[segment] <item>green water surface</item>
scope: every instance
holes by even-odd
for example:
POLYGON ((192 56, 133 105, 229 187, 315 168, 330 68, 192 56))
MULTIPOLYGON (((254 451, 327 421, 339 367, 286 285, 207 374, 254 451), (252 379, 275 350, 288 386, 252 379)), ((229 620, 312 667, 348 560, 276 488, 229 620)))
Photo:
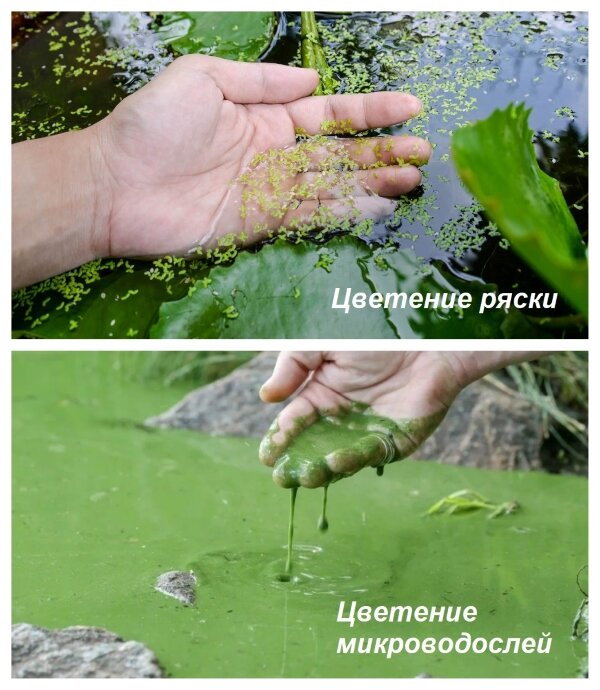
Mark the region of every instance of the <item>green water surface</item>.
POLYGON ((583 478, 535 473, 503 473, 408 461, 392 464, 381 479, 368 471, 331 486, 329 501, 330 530, 323 534, 316 529, 322 492, 299 491, 297 508, 294 557, 297 580, 287 584, 276 579, 285 564, 289 492, 278 489, 257 459, 257 441, 177 430, 147 431, 135 424, 173 404, 184 392, 128 375, 140 353, 21 352, 13 354, 13 621, 50 627, 97 625, 149 645, 169 675, 180 677, 412 677, 424 672, 436 677, 576 677, 585 651, 570 639, 571 624, 582 597, 576 585, 576 573, 587 562, 587 482, 583 478), (553 639, 551 654, 409 654, 387 659, 382 654, 336 655, 338 637, 458 637, 463 629, 475 636, 536 637, 550 631, 553 639), (368 605, 476 606, 480 615, 474 623, 358 623, 354 628, 335 622, 340 600, 368 605), (519 500, 523 511, 494 521, 478 512, 463 516, 422 517, 424 511, 443 496, 463 488, 475 489, 495 501, 519 500), (198 578, 196 607, 187 607, 153 590, 155 578, 167 570, 194 569, 198 578))

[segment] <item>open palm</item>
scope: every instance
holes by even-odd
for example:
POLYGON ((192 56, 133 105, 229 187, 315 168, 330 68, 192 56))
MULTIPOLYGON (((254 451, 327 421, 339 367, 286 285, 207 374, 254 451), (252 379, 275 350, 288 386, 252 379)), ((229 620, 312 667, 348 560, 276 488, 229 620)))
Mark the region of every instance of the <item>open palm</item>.
MULTIPOLYGON (((220 236, 248 232, 252 225, 264 219, 240 217, 241 187, 235 182, 258 152, 294 146, 298 127, 310 134, 319 133, 322 122, 350 120, 355 130, 393 125, 417 114, 421 103, 410 95, 395 93, 310 97, 318 78, 315 71, 272 64, 239 63, 196 55, 178 58, 155 80, 124 100, 100 124, 100 138, 110 185, 110 254, 114 256, 155 256, 169 253, 183 255, 198 246, 214 246, 220 236)), ((429 144, 413 137, 390 137, 378 169, 367 169, 376 159, 368 147, 351 154, 359 165, 354 180, 358 197, 364 195, 365 207, 383 202, 373 192, 388 198, 405 193, 420 183, 420 172, 412 165, 397 165, 398 159, 425 162, 431 151, 429 144)), ((307 212, 323 202, 336 211, 335 191, 302 202, 307 212)))

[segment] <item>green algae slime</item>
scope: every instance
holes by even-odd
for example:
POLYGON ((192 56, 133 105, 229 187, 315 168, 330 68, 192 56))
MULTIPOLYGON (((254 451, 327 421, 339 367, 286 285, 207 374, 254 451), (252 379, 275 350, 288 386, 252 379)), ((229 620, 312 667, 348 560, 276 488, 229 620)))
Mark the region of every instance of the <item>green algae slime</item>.
MULTIPOLYGON (((170 677, 413 677, 425 672, 436 677, 574 677, 578 672, 582 645, 570 639, 572 622, 581 600, 575 576, 587 559, 587 482, 584 478, 529 472, 497 472, 405 460, 387 467, 385 480, 368 471, 335 485, 335 535, 324 535, 314 528, 323 495, 317 491, 302 491, 302 510, 295 516, 294 578, 285 584, 275 577, 284 570, 287 506, 257 461, 255 439, 212 436, 185 430, 145 430, 138 423, 177 402, 191 387, 167 387, 131 374, 150 353, 116 352, 18 352, 13 354, 12 579, 12 620, 48 627, 99 626, 150 646, 170 677), (552 654, 491 655, 411 654, 388 660, 383 654, 336 655, 337 639, 355 634, 335 619, 341 599, 367 605, 476 605, 480 615, 468 628, 474 636, 535 636, 552 631, 552 654), (477 513, 450 519, 423 518, 421 514, 441 496, 466 486, 498 501, 518 499, 524 510, 495 521, 477 513), (196 606, 187 607, 152 590, 157 575, 172 569, 194 571, 198 579, 196 606)), ((402 632, 372 622, 362 623, 358 636, 457 636, 456 623, 402 623, 402 632)))
POLYGON ((327 498, 328 488, 326 485, 324 488, 322 508, 318 523, 318 529, 322 532, 328 531, 329 524, 326 513, 327 507, 327 498))
MULTIPOLYGON (((274 464, 273 480, 284 488, 298 487, 313 488, 326 486, 367 466, 375 467, 389 462, 394 459, 395 453, 393 434, 401 431, 403 427, 384 417, 367 413, 366 406, 355 404, 349 409, 336 414, 321 413, 317 420, 307 426, 307 420, 297 420, 296 429, 292 431, 293 437, 287 447, 281 451, 274 464)), ((266 443, 272 443, 272 437, 278 430, 274 426, 267 435, 266 443)), ((277 445, 272 445, 273 450, 277 451, 277 445)))
POLYGON ((365 414, 365 407, 355 404, 352 409, 339 415, 323 415, 314 423, 305 428, 307 420, 298 420, 297 425, 302 429, 276 461, 272 476, 280 485, 291 490, 286 569, 280 579, 285 582, 290 582, 292 569, 294 522, 294 510, 299 486, 314 488, 322 486, 324 490, 321 512, 317 525, 320 532, 328 531, 329 524, 326 514, 328 485, 346 475, 334 472, 328 464, 328 459, 336 450, 345 449, 346 456, 351 455, 354 459, 364 463, 368 459, 381 458, 382 463, 389 462, 393 457, 393 451, 390 451, 391 441, 387 442, 381 434, 370 433, 374 427, 389 434, 397 427, 391 420, 373 415, 365 414), (386 454, 381 457, 381 450, 386 454))
POLYGON ((294 521, 295 505, 298 491, 297 487, 291 488, 290 497, 290 509, 288 531, 288 540, 286 564, 284 573, 281 578, 281 581, 290 581, 291 577, 292 569, 293 539, 294 529, 294 521))

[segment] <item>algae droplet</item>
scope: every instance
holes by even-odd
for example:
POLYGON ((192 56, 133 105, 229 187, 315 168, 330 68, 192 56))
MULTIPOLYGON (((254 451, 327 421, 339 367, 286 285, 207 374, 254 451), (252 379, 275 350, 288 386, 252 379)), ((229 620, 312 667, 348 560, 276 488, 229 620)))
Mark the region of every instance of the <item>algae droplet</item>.
POLYGON ((287 558, 286 562, 285 571, 282 577, 281 581, 290 581, 292 568, 292 553, 293 545, 294 523, 294 515, 295 505, 298 487, 293 487, 291 490, 290 511, 289 515, 288 538, 287 558))
POLYGON ((318 529, 323 532, 327 531, 329 526, 328 521, 326 516, 327 500, 327 496, 328 486, 324 486, 324 490, 322 508, 322 512, 318 522, 318 529))
POLYGON ((381 465, 376 468, 376 472, 377 476, 383 476, 384 472, 384 465, 381 465))

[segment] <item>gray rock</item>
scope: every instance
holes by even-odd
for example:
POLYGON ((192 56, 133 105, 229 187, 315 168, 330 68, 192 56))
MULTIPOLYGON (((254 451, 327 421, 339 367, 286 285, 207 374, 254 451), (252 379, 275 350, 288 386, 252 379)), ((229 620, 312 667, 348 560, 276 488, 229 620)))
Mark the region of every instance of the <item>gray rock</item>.
POLYGON ((192 392, 167 411, 144 422, 146 426, 164 428, 186 428, 219 435, 250 437, 261 437, 277 414, 282 410, 285 404, 264 404, 258 397, 259 388, 271 375, 278 354, 266 352, 261 354, 223 378, 192 392))
POLYGON ((124 640, 115 634, 102 628, 77 626, 60 629, 46 629, 26 623, 12 625, 12 677, 17 678, 159 678, 165 676, 153 652, 139 642, 124 640))
POLYGON ((192 571, 170 571, 160 575, 157 579, 154 586, 155 590, 165 595, 176 599, 185 605, 194 606, 196 598, 195 586, 198 580, 192 571))
MULTIPOLYGON (((511 395, 482 380, 466 388, 457 398, 440 427, 415 454, 415 458, 459 465, 500 469, 536 469, 541 467, 540 458, 544 427, 540 410, 516 394, 511 395)), ((261 437, 284 404, 269 405, 262 403, 258 397, 258 390, 271 373, 276 359, 276 353, 263 353, 224 378, 192 392, 170 410, 145 422, 148 426, 186 428, 221 435, 261 437)))
POLYGON ((420 459, 435 460, 443 463, 506 470, 522 470, 537 469, 541 468, 540 453, 544 438, 542 414, 537 407, 519 396, 503 392, 482 379, 463 390, 451 407, 444 421, 432 436, 419 449, 413 457, 420 459))

